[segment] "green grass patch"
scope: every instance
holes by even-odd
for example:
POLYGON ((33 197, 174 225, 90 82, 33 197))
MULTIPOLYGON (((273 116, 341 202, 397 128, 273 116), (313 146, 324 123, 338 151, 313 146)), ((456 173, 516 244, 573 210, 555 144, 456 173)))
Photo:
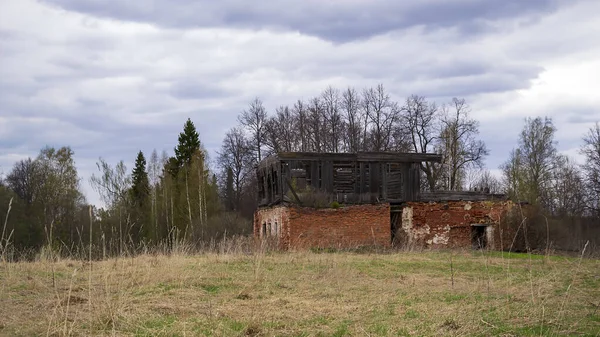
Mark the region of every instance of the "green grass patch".
POLYGON ((135 335, 138 336, 153 336, 162 335, 177 336, 181 336, 181 334, 175 334, 167 333, 173 326, 177 320, 177 317, 172 315, 164 315, 166 316, 154 317, 143 322, 140 327, 136 330, 135 335))
POLYGON ((210 294, 214 294, 218 293, 221 289, 221 286, 212 284, 201 284, 200 287, 210 294))

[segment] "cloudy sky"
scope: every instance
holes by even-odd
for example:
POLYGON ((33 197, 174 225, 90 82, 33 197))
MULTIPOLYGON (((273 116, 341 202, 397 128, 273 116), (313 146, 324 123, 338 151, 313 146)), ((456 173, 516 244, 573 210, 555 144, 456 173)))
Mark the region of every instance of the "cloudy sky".
POLYGON ((328 86, 361 88, 382 83, 399 102, 411 94, 422 95, 433 101, 444 102, 454 97, 464 97, 472 107, 472 115, 481 122, 481 135, 491 151, 486 165, 494 170, 506 159, 526 116, 550 116, 556 124, 559 150, 576 158, 582 135, 600 116, 600 0, 511 0, 499 1, 477 0, 286 0, 254 2, 239 0, 210 1, 206 0, 0 0, 0 172, 8 172, 16 160, 36 155, 42 146, 72 146, 85 191, 91 203, 99 200, 87 183, 99 156, 113 164, 122 159, 130 165, 139 149, 149 154, 154 149, 172 151, 184 122, 189 116, 199 129, 203 143, 214 156, 226 131, 236 123, 236 115, 257 95, 272 112, 276 106, 312 97, 328 86))

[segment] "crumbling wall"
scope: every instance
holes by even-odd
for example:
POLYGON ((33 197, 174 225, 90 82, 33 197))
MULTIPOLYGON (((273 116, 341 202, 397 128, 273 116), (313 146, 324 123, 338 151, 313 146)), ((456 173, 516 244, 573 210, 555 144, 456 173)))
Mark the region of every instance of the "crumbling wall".
MULTIPOLYGON (((254 219, 254 236, 263 239, 274 239, 281 249, 296 248, 321 247, 348 248, 360 246, 389 246, 391 242, 390 204, 366 204, 322 209, 293 206, 276 206, 257 210, 254 219)), ((511 201, 443 201, 439 202, 410 202, 403 205, 401 223, 395 236, 405 238, 403 243, 412 246, 460 248, 472 248, 473 241, 474 225, 483 225, 478 228, 485 237, 486 248, 495 249, 508 249, 513 239, 516 228, 507 224, 507 220, 516 208, 511 201)))
POLYGON ((496 249, 502 249, 510 234, 507 230, 502 228, 503 219, 514 205, 509 201, 445 201, 441 202, 408 202, 402 210, 402 224, 400 229, 402 236, 407 238, 408 244, 413 245, 417 244, 429 247, 462 247, 467 248, 472 246, 473 226, 477 224, 486 225, 485 234, 487 241, 487 248, 496 249))
POLYGON ((274 223, 277 223, 280 229, 277 234, 278 243, 280 248, 308 248, 312 247, 331 248, 350 248, 360 246, 387 246, 391 245, 390 210, 389 204, 365 204, 333 208, 319 209, 315 208, 291 206, 282 206, 260 209, 256 211, 254 219, 254 234, 256 238, 266 239, 273 236, 274 223))
POLYGON ((285 248, 289 246, 290 234, 289 209, 284 206, 277 206, 275 207, 258 209, 255 213, 254 218, 254 235, 256 238, 273 240, 279 248, 285 248))

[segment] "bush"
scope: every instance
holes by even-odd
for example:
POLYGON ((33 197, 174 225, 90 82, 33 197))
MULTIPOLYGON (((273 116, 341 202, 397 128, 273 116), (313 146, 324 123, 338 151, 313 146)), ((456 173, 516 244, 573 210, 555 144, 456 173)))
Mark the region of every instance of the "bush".
POLYGON ((303 207, 325 208, 329 207, 331 199, 331 195, 321 190, 312 188, 309 186, 307 186, 306 189, 297 194, 303 207))

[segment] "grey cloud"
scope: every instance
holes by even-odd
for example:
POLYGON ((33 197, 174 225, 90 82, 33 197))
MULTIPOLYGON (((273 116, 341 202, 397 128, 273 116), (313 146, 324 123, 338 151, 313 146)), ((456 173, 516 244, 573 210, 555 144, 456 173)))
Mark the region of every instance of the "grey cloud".
MULTIPOLYGON (((205 146, 214 157, 226 130, 235 124, 237 115, 255 95, 261 97, 271 113, 276 106, 315 96, 329 84, 342 89, 351 84, 358 89, 382 83, 399 102, 411 94, 425 95, 431 100, 445 102, 453 96, 477 99, 494 114, 503 114, 502 105, 484 101, 490 94, 525 89, 543 71, 536 43, 544 47, 544 54, 552 54, 555 42, 537 32, 525 34, 524 40, 534 40, 530 45, 497 31, 490 35, 482 34, 503 24, 489 25, 489 21, 516 16, 533 17, 554 9, 561 3, 550 1, 513 1, 503 2, 463 1, 446 4, 439 0, 431 0, 411 3, 378 1, 324 2, 318 8, 315 2, 291 1, 260 5, 240 11, 237 2, 171 2, 156 0, 151 7, 147 2, 51 0, 67 8, 106 17, 147 22, 178 28, 207 27, 269 28, 264 32, 227 31, 217 40, 207 31, 166 30, 127 25, 127 33, 119 34, 120 25, 112 21, 99 22, 99 30, 82 29, 76 24, 62 26, 55 20, 39 29, 0 30, 0 122, 9 125, 9 131, 0 135, 0 153, 36 155, 40 147, 71 145, 85 182, 95 170, 94 163, 100 155, 113 164, 122 159, 130 166, 138 149, 149 155, 153 148, 172 152, 185 120, 190 117, 195 123, 205 146), (293 34, 278 35, 277 30, 295 30, 335 41, 361 40, 339 44, 293 34), (44 33, 50 26, 58 33, 48 37, 44 33), (394 32, 368 40, 364 38, 394 30, 394 32), (47 118, 46 123, 29 123, 36 118, 47 118), (452 28, 447 31, 435 30, 444 27, 452 28), (465 37, 476 32, 483 35, 465 37)), ((522 118, 502 118, 497 121, 482 121, 482 137, 491 149, 488 167, 497 168, 515 145, 522 118)), ((571 130, 590 119, 588 105, 575 103, 567 109, 571 115, 560 120, 571 130)), ((7 156, 0 156, 0 168, 12 167, 7 156)), ((568 43, 584 45, 579 39, 568 43)), ((61 13, 67 20, 73 13, 61 13)))
POLYGON ((482 75, 446 78, 431 82, 426 82, 420 85, 415 86, 416 92, 427 97, 467 97, 473 95, 502 92, 528 88, 531 77, 524 76, 520 76, 513 74, 491 73, 482 75))
POLYGON ((202 81, 189 79, 181 79, 172 84, 169 90, 170 94, 175 98, 186 99, 218 98, 225 96, 229 93, 225 90, 221 89, 214 83, 203 83, 202 81))
POLYGON ((416 26, 423 26, 429 29, 455 27, 468 36, 492 29, 485 22, 508 18, 537 15, 555 10, 561 4, 567 1, 555 0, 523 1, 519 0, 495 1, 478 0, 474 1, 447 1, 443 0, 411 1, 380 0, 374 1, 344 1, 326 2, 295 0, 249 3, 243 0, 210 1, 200 0, 169 1, 165 0, 149 1, 112 1, 84 0, 45 0, 66 9, 98 16, 130 21, 148 22, 170 27, 216 27, 221 26, 257 29, 278 27, 313 35, 336 42, 345 42, 377 35, 391 31, 416 26))
POLYGON ((565 113, 568 117, 566 121, 569 123, 578 124, 589 124, 593 123, 600 122, 600 114, 597 107, 573 106, 565 110, 565 113))

